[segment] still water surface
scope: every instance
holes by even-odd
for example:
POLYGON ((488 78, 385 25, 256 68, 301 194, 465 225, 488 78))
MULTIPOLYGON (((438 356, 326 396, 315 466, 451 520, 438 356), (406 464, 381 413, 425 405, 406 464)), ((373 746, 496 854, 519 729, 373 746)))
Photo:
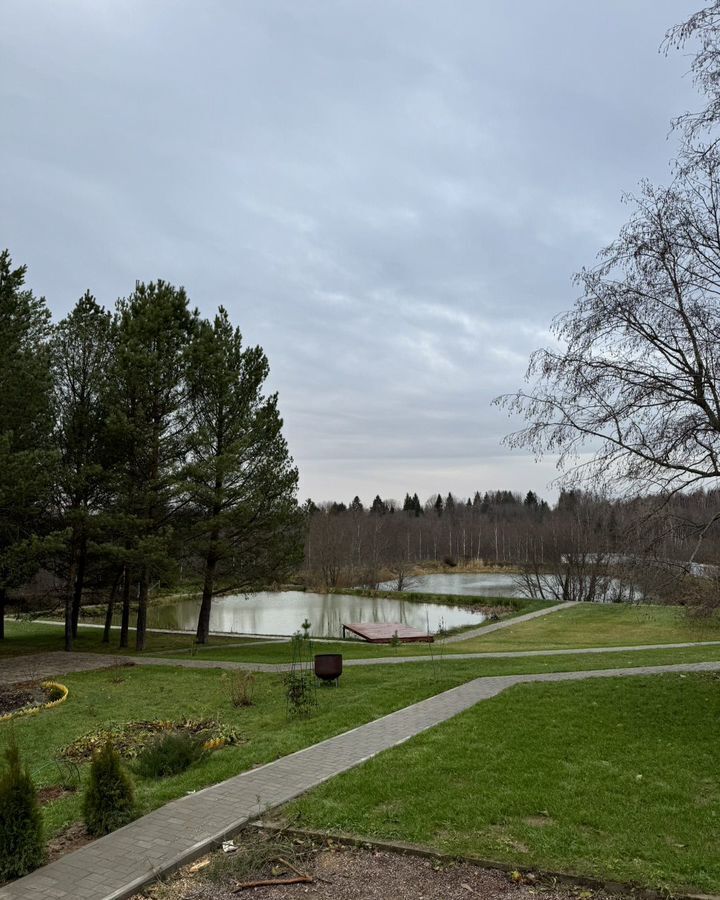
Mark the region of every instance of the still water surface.
MULTIPOLYGON (((505 574, 476 574, 434 574, 419 576, 409 579, 403 590, 420 593, 429 593, 497 597, 521 597, 525 596, 522 589, 516 582, 516 576, 505 574)), ((393 589, 393 582, 386 582, 379 586, 384 589, 393 589)))
MULTIPOLYGON (((269 635, 289 635, 298 630, 306 617, 312 623, 311 633, 319 637, 341 637, 343 623, 369 622, 373 623, 398 622, 423 630, 437 631, 442 621, 445 628, 482 623, 487 616, 463 607, 388 599, 294 591, 263 592, 214 599, 210 625, 211 631, 238 634, 269 635)), ((186 599, 174 603, 151 606, 148 610, 148 627, 188 631, 195 630, 200 600, 186 599)), ((452 593, 450 587, 445 590, 414 585, 410 590, 452 593)), ((464 587, 453 592, 475 594, 464 587)), ((432 578, 453 578, 457 576, 428 576, 432 578)), ((484 576, 470 576, 475 580, 484 576)))
MULTIPOLYGON (((447 605, 345 595, 295 591, 282 591, 230 596, 213 600, 210 626, 211 631, 235 634, 262 635, 290 635, 297 631, 306 617, 311 623, 311 633, 318 637, 341 637, 343 623, 369 622, 374 623, 398 622, 423 630, 437 631, 442 622, 445 628, 481 624, 487 616, 466 608, 452 606, 449 596, 447 605)), ((417 577, 405 589, 419 593, 458 594, 477 596, 523 596, 510 575, 437 574, 417 577)), ((148 610, 148 627, 187 631, 195 631, 200 599, 184 599, 173 603, 151 606, 148 610)), ((390 583, 381 587, 392 588, 390 583)))

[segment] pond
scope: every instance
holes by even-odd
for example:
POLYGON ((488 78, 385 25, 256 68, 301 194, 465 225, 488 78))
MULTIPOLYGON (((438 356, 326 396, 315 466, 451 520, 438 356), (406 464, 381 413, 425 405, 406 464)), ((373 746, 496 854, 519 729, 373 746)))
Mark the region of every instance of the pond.
MULTIPOLYGON (((389 599, 295 591, 263 592, 214 599, 211 615, 210 630, 214 632, 255 635, 290 635, 299 630, 305 617, 312 623, 311 633, 318 637, 341 637, 343 623, 369 622, 373 623, 396 622, 432 632, 438 631, 442 619, 445 629, 482 623, 487 618, 484 614, 461 607, 389 599)), ((148 610, 148 628, 194 631, 196 627, 200 600, 186 599, 170 604, 151 605, 148 610)))
MULTIPOLYGON (((516 598, 526 596, 521 588, 516 582, 516 576, 505 574, 478 574, 453 573, 449 574, 433 574, 413 577, 408 580, 404 590, 409 592, 466 595, 482 597, 511 597, 516 598)), ((385 582, 379 586, 383 589, 392 589, 395 585, 391 582, 385 582)))

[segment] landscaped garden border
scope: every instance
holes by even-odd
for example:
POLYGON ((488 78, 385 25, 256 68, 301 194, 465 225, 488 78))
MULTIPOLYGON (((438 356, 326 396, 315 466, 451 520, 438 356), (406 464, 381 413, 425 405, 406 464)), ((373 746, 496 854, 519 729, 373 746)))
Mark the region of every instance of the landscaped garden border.
POLYGON ((20 708, 0 716, 0 722, 5 722, 22 716, 35 715, 42 711, 56 707, 65 702, 69 693, 68 687, 58 682, 52 681, 43 681, 40 686, 44 689, 49 690, 55 689, 60 691, 60 696, 46 702, 20 708))

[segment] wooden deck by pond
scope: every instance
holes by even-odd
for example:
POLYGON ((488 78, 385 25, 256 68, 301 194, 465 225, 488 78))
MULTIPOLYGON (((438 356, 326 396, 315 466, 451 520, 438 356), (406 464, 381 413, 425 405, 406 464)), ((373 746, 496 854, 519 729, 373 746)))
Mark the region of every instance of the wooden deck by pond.
POLYGON ((397 640, 404 643, 425 642, 434 642, 434 636, 426 632, 401 623, 353 623, 342 625, 344 638, 347 631, 371 643, 391 643, 397 634, 397 640))

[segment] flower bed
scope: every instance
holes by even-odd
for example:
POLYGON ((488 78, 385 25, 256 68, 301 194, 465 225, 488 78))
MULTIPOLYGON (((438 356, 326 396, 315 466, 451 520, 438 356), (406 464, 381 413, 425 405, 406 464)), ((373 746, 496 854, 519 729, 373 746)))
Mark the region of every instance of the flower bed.
POLYGON ((242 737, 236 730, 213 719, 195 720, 188 719, 183 721, 134 721, 101 728, 84 735, 62 749, 62 756, 80 762, 90 759, 93 753, 109 741, 124 758, 135 758, 142 749, 159 734, 170 732, 183 732, 202 737, 204 741, 203 747, 207 750, 214 750, 226 745, 239 743, 242 737))
POLYGON ((17 717, 36 714, 46 709, 54 708, 66 700, 69 692, 66 686, 54 681, 45 681, 38 686, 34 684, 16 685, 3 689, 2 697, 4 701, 3 708, 17 704, 16 708, 10 709, 0 716, 0 723, 17 717), (43 699, 43 691, 47 699, 43 699))

